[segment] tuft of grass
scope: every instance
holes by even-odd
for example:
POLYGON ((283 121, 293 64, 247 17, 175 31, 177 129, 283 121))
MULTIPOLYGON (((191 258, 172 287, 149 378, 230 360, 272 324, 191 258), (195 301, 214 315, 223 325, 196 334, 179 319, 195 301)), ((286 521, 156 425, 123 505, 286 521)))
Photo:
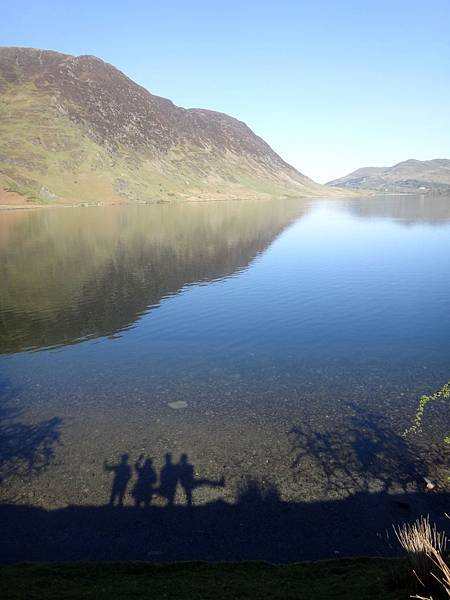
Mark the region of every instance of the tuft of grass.
MULTIPOLYGON (((428 517, 422 517, 411 524, 403 524, 397 528, 394 526, 395 533, 401 545, 407 553, 415 577, 421 589, 427 593, 440 593, 441 597, 450 597, 450 569, 444 558, 447 542, 445 533, 438 531, 435 525, 431 525, 428 517)), ((416 595, 415 597, 424 600, 432 600, 432 595, 427 597, 416 595)))

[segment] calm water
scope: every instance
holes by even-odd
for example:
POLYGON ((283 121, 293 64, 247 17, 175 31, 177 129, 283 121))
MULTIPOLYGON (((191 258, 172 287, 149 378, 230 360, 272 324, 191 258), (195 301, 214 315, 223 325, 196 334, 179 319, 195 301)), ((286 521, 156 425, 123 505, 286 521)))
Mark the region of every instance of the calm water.
POLYGON ((342 201, 245 202, 0 212, 0 378, 1 410, 0 441, 3 499, 51 507, 72 504, 103 504, 108 498, 112 476, 102 468, 127 451, 132 462, 142 453, 152 457, 158 470, 166 452, 188 453, 199 477, 218 482, 224 476, 225 486, 201 485, 195 492, 195 502, 234 497, 236 488, 245 477, 276 486, 282 498, 292 500, 344 497, 357 491, 387 491, 413 488, 419 474, 441 477, 447 463, 440 442, 450 420, 447 405, 436 406, 426 417, 426 435, 407 442, 400 435, 413 416, 418 396, 441 387, 450 377, 450 200, 403 196, 342 201))

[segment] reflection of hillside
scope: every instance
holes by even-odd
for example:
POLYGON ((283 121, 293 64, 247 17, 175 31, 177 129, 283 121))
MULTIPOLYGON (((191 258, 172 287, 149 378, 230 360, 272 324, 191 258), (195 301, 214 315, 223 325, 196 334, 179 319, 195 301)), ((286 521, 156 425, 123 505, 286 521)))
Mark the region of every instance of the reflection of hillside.
POLYGON ((18 220, 3 216, 0 225, 3 239, 8 241, 0 247, 4 258, 0 266, 1 287, 0 292, 0 351, 8 353, 27 349, 69 344, 81 339, 110 335, 130 326, 147 308, 159 303, 166 295, 176 293, 186 284, 225 277, 248 265, 255 256, 266 248, 285 226, 301 213, 302 205, 297 202, 244 202, 148 207, 116 207, 105 209, 78 209, 30 212, 18 220))
POLYGON ((373 218, 394 219, 406 225, 423 223, 434 224, 444 224, 450 222, 450 196, 446 195, 426 196, 418 196, 409 195, 399 196, 390 196, 368 197, 349 203, 348 207, 351 212, 364 219, 373 218))

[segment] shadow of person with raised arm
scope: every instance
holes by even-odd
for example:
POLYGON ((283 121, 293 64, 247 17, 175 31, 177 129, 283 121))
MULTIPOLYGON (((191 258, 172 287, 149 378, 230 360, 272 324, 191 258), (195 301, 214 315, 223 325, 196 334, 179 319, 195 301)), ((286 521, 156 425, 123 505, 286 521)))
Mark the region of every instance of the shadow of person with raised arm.
POLYGON ((180 457, 177 467, 178 473, 178 480, 185 493, 188 507, 192 505, 192 495, 194 488, 206 485, 210 487, 224 487, 225 483, 223 476, 220 480, 199 479, 195 479, 194 472, 194 466, 189 463, 188 455, 184 452, 180 457))
POLYGON ((165 453, 165 463, 160 472, 160 479, 159 494, 167 500, 167 506, 173 506, 175 497, 178 478, 178 469, 177 465, 174 465, 172 461, 172 453, 165 453))
POLYGON ((121 461, 116 465, 108 465, 106 461, 104 463, 104 470, 110 472, 114 472, 114 477, 110 496, 109 505, 113 507, 117 498, 118 503, 118 507, 122 508, 125 494, 128 483, 132 475, 131 467, 128 463, 129 455, 125 453, 121 457, 121 461))
POLYGON ((152 459, 148 458, 142 463, 143 457, 145 457, 141 454, 134 466, 138 478, 131 493, 134 499, 135 507, 138 508, 143 504, 144 508, 148 508, 151 504, 154 491, 154 487, 153 487, 157 480, 156 472, 153 468, 153 463, 152 459))

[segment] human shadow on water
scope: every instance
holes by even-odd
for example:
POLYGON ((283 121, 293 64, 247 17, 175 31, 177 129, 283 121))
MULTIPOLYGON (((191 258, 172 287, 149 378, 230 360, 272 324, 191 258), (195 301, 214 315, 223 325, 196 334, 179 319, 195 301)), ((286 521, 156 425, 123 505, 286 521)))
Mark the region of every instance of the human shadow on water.
POLYGON ((19 389, 11 385, 9 381, 4 378, 0 378, 0 485, 15 477, 30 477, 48 468, 54 458, 56 445, 60 442, 61 419, 57 417, 35 423, 23 423, 23 409, 17 405, 17 398, 19 394, 19 389))
MULTIPOLYGON (((0 504, 0 562, 70 560, 264 560, 279 563, 350 556, 393 555, 401 553, 397 541, 387 534, 394 524, 413 521, 421 515, 428 515, 441 531, 448 531, 449 522, 445 515, 450 505, 450 494, 444 484, 429 494, 408 485, 420 471, 421 463, 412 459, 413 450, 406 441, 399 440, 384 420, 373 415, 367 423, 364 416, 355 411, 350 430, 329 427, 328 433, 296 425, 290 433, 295 458, 292 464, 296 477, 285 490, 299 498, 317 470, 327 485, 325 490, 316 490, 315 500, 285 500, 275 482, 257 475, 246 478, 238 472, 234 473, 234 501, 218 500, 195 505, 192 501, 192 493, 198 486, 225 487, 224 480, 195 478, 195 468, 184 454, 175 464, 171 454, 167 454, 158 485, 152 459, 140 456, 134 466, 138 478, 131 492, 135 504, 127 506, 126 496, 132 473, 129 456, 125 453, 117 463, 104 463, 105 470, 114 474, 109 504, 118 504, 122 509, 113 511, 109 506, 70 506, 49 511, 39 507, 7 503, 0 504), (152 499, 157 494, 165 499, 165 505, 152 505, 152 499), (178 485, 187 497, 182 503, 176 494, 178 485), (378 486, 372 486, 371 477, 378 486)), ((227 497, 232 496, 233 490, 227 489, 227 497)))
MULTIPOLYGON (((179 484, 184 492, 188 506, 192 506, 194 489, 201 486, 216 487, 224 487, 225 481, 223 477, 217 481, 205 478, 196 478, 194 465, 189 462, 189 458, 186 453, 182 453, 178 463, 174 464, 172 455, 169 451, 164 458, 164 464, 160 472, 159 487, 154 487, 158 480, 153 465, 153 459, 147 458, 143 463, 144 455, 140 456, 135 464, 135 470, 137 474, 137 480, 132 489, 131 494, 134 499, 134 504, 136 508, 142 507, 147 508, 151 505, 152 499, 155 494, 165 499, 168 507, 173 507, 177 490, 179 484)), ((109 506, 114 506, 117 499, 118 507, 123 507, 127 487, 132 476, 128 454, 123 454, 119 463, 115 465, 109 465, 104 461, 104 470, 113 472, 114 476, 109 501, 109 506)))
POLYGON ((178 471, 176 465, 173 464, 172 453, 166 453, 165 458, 165 463, 160 472, 160 479, 159 494, 165 498, 168 506, 172 506, 174 502, 178 479, 178 471))
POLYGON ((125 453, 122 454, 120 462, 114 465, 110 465, 104 460, 104 471, 114 472, 114 476, 109 501, 109 506, 114 506, 116 499, 118 507, 123 507, 125 493, 132 474, 131 468, 128 462, 129 460, 129 455, 125 453))
POLYGON ((134 499, 135 507, 139 508, 142 504, 146 508, 150 507, 154 491, 154 486, 157 480, 156 472, 153 467, 153 459, 148 458, 142 463, 144 456, 142 453, 138 460, 135 464, 135 468, 138 478, 131 493, 134 499))
POLYGON ((192 505, 192 495, 194 489, 201 486, 218 487, 224 487, 225 483, 224 476, 219 480, 201 479, 203 478, 196 479, 194 475, 195 470, 193 465, 189 463, 189 459, 186 453, 181 454, 177 469, 178 480, 185 494, 188 507, 192 505))

